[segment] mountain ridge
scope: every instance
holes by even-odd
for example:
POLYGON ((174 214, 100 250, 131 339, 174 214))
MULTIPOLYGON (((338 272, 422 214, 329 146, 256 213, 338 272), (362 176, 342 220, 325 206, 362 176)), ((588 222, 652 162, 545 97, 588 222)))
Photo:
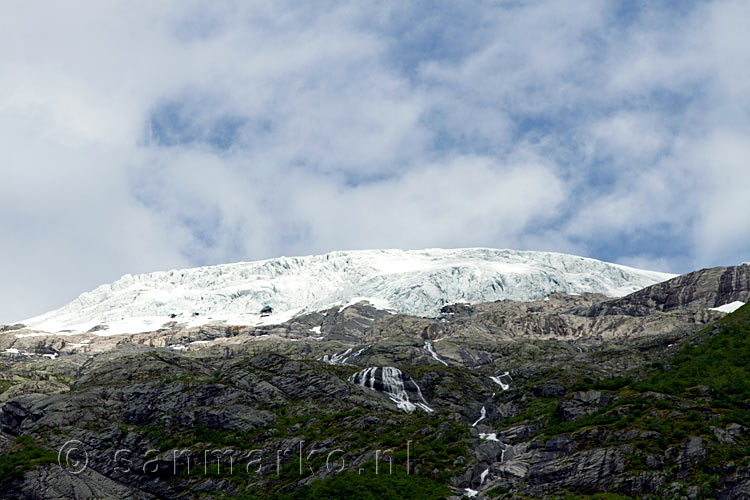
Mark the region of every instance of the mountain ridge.
POLYGON ((503 299, 536 301, 552 293, 601 293, 615 298, 675 276, 670 274, 644 270, 561 253, 473 248, 463 249, 390 250, 337 251, 326 254, 300 257, 288 257, 124 276, 118 280, 82 294, 72 302, 56 310, 22 321, 27 327, 47 331, 85 331, 107 323, 110 333, 131 333, 156 330, 168 315, 194 326, 212 322, 234 324, 260 324, 281 323, 300 313, 366 300, 381 308, 421 316, 435 316, 443 305, 459 302, 477 303, 503 299), (275 314, 270 318, 260 318, 258 313, 265 304, 273 307, 275 314))
POLYGON ((694 498, 743 499, 750 493, 750 423, 747 370, 750 305, 729 313, 712 307, 726 300, 750 302, 750 288, 744 278, 750 265, 691 272, 616 299, 600 294, 553 294, 535 301, 502 300, 445 306, 436 318, 388 312, 363 302, 300 314, 283 323, 254 326, 206 325, 189 327, 174 320, 150 333, 116 336, 52 334, 12 328, 0 334, 0 496, 11 498, 220 498, 261 499, 349 498, 376 491, 379 498, 402 498, 408 486, 419 492, 413 498, 501 498, 505 500, 575 498, 694 498), (208 467, 205 450, 227 450, 220 466, 208 467), (334 475, 323 459, 334 452, 341 469, 334 475), (392 450, 394 475, 376 450, 392 450), (75 460, 61 461, 70 442, 75 443, 75 460), (118 452, 129 467, 112 467, 118 452))

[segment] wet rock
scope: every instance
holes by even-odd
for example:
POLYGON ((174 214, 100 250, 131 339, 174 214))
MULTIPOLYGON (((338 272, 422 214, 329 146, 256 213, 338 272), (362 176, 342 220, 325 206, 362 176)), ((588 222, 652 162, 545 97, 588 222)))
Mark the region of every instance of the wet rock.
POLYGON ((500 461, 505 445, 499 442, 482 440, 472 451, 472 454, 476 457, 478 461, 486 463, 491 463, 500 461))

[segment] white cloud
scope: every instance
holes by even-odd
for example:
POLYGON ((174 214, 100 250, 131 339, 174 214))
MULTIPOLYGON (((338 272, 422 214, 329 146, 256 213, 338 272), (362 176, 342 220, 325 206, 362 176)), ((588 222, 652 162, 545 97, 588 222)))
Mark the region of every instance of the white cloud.
POLYGON ((544 1, 475 6, 480 12, 434 10, 422 16, 397 3, 376 6, 266 2, 236 4, 193 1, 139 5, 109 2, 60 5, 6 4, 0 7, 0 46, 4 47, 0 87, 0 171, 2 175, 0 269, 4 286, 0 288, 0 323, 42 312, 120 274, 218 262, 364 247, 493 246, 569 251, 622 262, 664 263, 678 261, 695 267, 746 260, 750 235, 735 214, 747 213, 748 149, 750 83, 746 1, 716 1, 681 10, 648 8, 631 22, 620 19, 611 2, 544 1), (664 230, 675 245, 591 253, 612 241, 631 241, 664 230), (447 37, 425 35, 421 29, 447 32, 447 37))
POLYGON ((731 261, 748 255, 750 238, 750 224, 746 223, 750 208, 750 197, 747 190, 750 185, 750 144, 747 139, 748 135, 738 135, 730 131, 720 131, 691 148, 690 160, 696 173, 703 181, 700 190, 696 193, 697 211, 693 235, 695 252, 697 259, 731 261))
POLYGON ((292 218, 305 222, 314 229, 314 244, 317 249, 397 247, 412 248, 439 246, 490 246, 500 244, 514 247, 518 235, 529 225, 552 217, 564 194, 564 187, 552 170, 540 165, 496 165, 486 158, 458 157, 445 163, 425 166, 384 182, 363 185, 354 189, 343 189, 328 185, 322 194, 304 183, 294 196, 292 218))
POLYGON ((592 123, 588 131, 589 141, 589 156, 603 155, 607 162, 617 167, 641 168, 653 163, 654 157, 663 151, 670 143, 672 136, 663 120, 655 113, 622 111, 592 123))

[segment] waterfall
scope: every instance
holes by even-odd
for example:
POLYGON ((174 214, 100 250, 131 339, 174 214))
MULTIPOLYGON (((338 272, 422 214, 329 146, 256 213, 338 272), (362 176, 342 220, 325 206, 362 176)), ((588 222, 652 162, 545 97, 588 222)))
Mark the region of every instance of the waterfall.
POLYGON ((329 364, 334 365, 342 365, 346 364, 347 355, 352 352, 352 348, 348 348, 347 350, 342 353, 335 353, 329 356, 327 354, 322 357, 321 360, 329 364))
POLYGON ((434 350, 432 343, 426 340, 425 344, 425 348, 431 355, 434 359, 446 366, 448 366, 448 364, 443 360, 439 358, 437 354, 434 350))
POLYGON ((357 385, 364 387, 368 387, 373 390, 375 390, 375 384, 377 367, 370 367, 363 370, 352 375, 348 379, 348 381, 357 385))
POLYGON ((494 382, 501 386, 501 389, 504 391, 509 389, 511 384, 507 384, 502 381, 503 376, 504 377, 508 377, 511 381, 512 379, 513 378, 509 375, 511 374, 507 371, 497 376, 490 376, 490 379, 494 382))
POLYGON ((484 405, 481 410, 480 416, 472 425, 472 427, 474 427, 481 421, 486 418, 486 409, 484 405))
MULTIPOLYGON (((421 402, 414 402, 410 401, 409 396, 406 390, 402 372, 398 368, 392 367, 382 367, 381 374, 382 390, 396 405, 400 409, 408 413, 412 412, 418 408, 429 413, 434 411, 427 404, 419 386, 410 376, 409 381, 414 385, 421 402)), ((378 367, 368 367, 350 376, 347 381, 374 390, 375 390, 376 377, 378 367)))
POLYGON ((354 353, 350 355, 353 349, 354 348, 347 348, 344 352, 340 353, 335 353, 331 355, 326 354, 321 358, 317 358, 331 365, 346 365, 349 358, 357 357, 371 346, 365 346, 354 353))

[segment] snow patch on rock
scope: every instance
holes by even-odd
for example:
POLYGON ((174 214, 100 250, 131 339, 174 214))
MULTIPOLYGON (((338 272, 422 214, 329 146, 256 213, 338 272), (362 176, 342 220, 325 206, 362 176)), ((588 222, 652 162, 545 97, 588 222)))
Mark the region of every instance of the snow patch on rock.
POLYGON ((735 311, 741 307, 745 305, 745 303, 740 301, 735 301, 730 303, 719 306, 714 308, 709 309, 726 313, 731 313, 735 311))

